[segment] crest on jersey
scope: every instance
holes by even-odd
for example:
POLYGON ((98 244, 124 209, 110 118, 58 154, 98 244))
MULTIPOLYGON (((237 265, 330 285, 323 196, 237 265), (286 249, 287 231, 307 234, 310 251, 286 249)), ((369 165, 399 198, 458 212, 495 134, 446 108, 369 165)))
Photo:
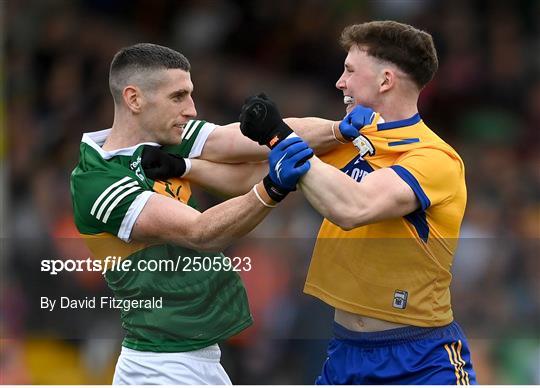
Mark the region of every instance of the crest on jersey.
POLYGON ((163 181, 159 180, 155 180, 153 187, 153 191, 166 196, 170 197, 183 203, 187 204, 191 196, 191 190, 189 184, 185 182, 180 178, 174 177, 163 181))
POLYGON ((375 149, 373 145, 369 139, 361 134, 353 140, 353 143, 358 150, 360 155, 362 158, 367 155, 372 156, 375 154, 375 149))
POLYGON ((392 304, 394 308, 403 309, 405 309, 407 305, 408 293, 407 291, 399 290, 395 290, 394 296, 393 299, 393 304, 392 304))

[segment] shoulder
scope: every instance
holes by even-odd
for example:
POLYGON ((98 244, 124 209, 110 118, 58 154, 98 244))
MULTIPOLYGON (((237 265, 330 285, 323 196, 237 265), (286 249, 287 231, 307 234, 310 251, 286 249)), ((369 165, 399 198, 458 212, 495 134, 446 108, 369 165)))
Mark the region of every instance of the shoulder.
POLYGON ((181 143, 173 146, 165 146, 164 149, 168 152, 173 153, 185 158, 195 158, 199 156, 208 137, 218 125, 202 120, 190 120, 186 125, 182 134, 181 143))
POLYGON ((126 167, 116 165, 110 167, 84 171, 78 167, 73 172, 71 176, 71 193, 75 222, 81 233, 97 233, 108 230, 105 224, 113 224, 118 212, 126 212, 133 201, 141 194, 149 190, 135 173, 126 167))

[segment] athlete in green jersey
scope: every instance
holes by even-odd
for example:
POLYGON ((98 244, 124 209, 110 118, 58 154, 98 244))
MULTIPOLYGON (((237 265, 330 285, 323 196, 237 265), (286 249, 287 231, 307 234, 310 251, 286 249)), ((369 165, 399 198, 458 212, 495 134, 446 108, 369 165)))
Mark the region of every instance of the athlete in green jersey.
MULTIPOLYGON (((190 261, 183 258, 208 257, 214 262, 219 258, 220 268, 224 267, 220 253, 207 252, 201 253, 184 245, 160 244, 129 244, 134 223, 154 192, 173 198, 196 209, 188 182, 180 179, 170 179, 166 181, 155 181, 146 177, 141 166, 142 145, 107 152, 100 147, 112 130, 84 134, 80 148, 80 161, 72 175, 72 192, 75 220, 81 234, 94 237, 88 240, 93 248, 100 245, 110 249, 107 256, 120 252, 123 259, 129 259, 133 263, 128 271, 106 271, 105 278, 117 299, 138 299, 163 298, 163 307, 158 309, 132 309, 122 312, 123 327, 127 332, 123 345, 134 350, 168 352, 183 352, 203 348, 228 338, 248 326, 252 322, 244 289, 237 273, 233 271, 194 271, 187 265, 190 261), (138 265, 138 260, 155 260, 174 259, 175 265, 179 257, 179 268, 159 271, 132 271, 131 269, 146 268, 146 264, 138 265), (123 241, 113 243, 115 237, 123 241), (123 248, 114 248, 121 243, 123 248)), ((181 157, 197 156, 197 151, 214 125, 199 121, 189 121, 183 142, 173 150, 181 157)))
MULTIPOLYGON (((196 115, 189 63, 183 55, 168 48, 151 44, 138 44, 119 51, 112 60, 109 82, 115 105, 114 123, 110 129, 84 134, 80 148, 80 160, 71 177, 71 190, 76 225, 97 259, 115 255, 133 263, 127 270, 110 269, 104 278, 118 300, 160 300, 162 305, 150 307, 143 303, 120 314, 126 334, 114 378, 114 384, 223 384, 231 383, 219 362, 219 349, 216 344, 246 328, 252 321, 244 288, 237 273, 231 270, 220 251, 235 239, 248 233, 263 219, 288 190, 275 184, 269 176, 261 180, 268 170, 268 164, 246 165, 220 164, 209 161, 236 162, 266 159, 268 151, 242 136, 236 123, 220 127, 194 119, 196 115), (160 146, 183 162, 175 178, 165 179, 151 178, 141 165, 144 158, 160 157, 154 151, 160 146), (175 260, 198 256, 212 258, 211 270, 185 271, 185 260, 173 269, 157 271, 140 270, 138 264, 151 260, 175 260), (191 194, 190 181, 217 192, 236 197, 202 212, 197 210, 191 194)), ((332 146, 332 121, 309 119, 292 119, 288 123, 300 132, 314 127, 313 134, 301 133, 306 138, 314 140, 312 146, 321 151, 332 146)), ((294 188, 298 179, 309 168, 308 164, 285 166, 294 188)), ((299 156, 307 147, 303 142, 294 147, 299 156)))

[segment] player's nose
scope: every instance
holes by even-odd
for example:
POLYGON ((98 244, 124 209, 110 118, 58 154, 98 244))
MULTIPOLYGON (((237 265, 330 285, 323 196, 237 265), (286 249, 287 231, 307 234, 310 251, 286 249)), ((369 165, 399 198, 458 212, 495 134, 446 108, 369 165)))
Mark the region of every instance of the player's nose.
POLYGON ((345 81, 342 74, 337 81, 335 85, 337 89, 342 90, 344 90, 346 87, 345 81))
POLYGON ((182 112, 183 116, 189 117, 192 118, 197 116, 197 112, 195 106, 195 104, 191 96, 189 96, 185 106, 182 112))

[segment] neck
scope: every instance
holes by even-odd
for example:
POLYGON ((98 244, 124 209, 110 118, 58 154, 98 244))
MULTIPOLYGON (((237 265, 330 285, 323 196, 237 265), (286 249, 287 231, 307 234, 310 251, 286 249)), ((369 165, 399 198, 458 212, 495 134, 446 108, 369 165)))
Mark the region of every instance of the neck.
POLYGON ((377 112, 383 117, 386 122, 390 122, 402 120, 409 118, 418 113, 418 109, 417 104, 418 96, 411 96, 406 98, 401 96, 389 96, 374 109, 377 112))
POLYGON ((111 128, 111 132, 102 147, 103 150, 108 151, 130 147, 142 143, 155 141, 149 138, 135 121, 115 113, 113 124, 111 128))

